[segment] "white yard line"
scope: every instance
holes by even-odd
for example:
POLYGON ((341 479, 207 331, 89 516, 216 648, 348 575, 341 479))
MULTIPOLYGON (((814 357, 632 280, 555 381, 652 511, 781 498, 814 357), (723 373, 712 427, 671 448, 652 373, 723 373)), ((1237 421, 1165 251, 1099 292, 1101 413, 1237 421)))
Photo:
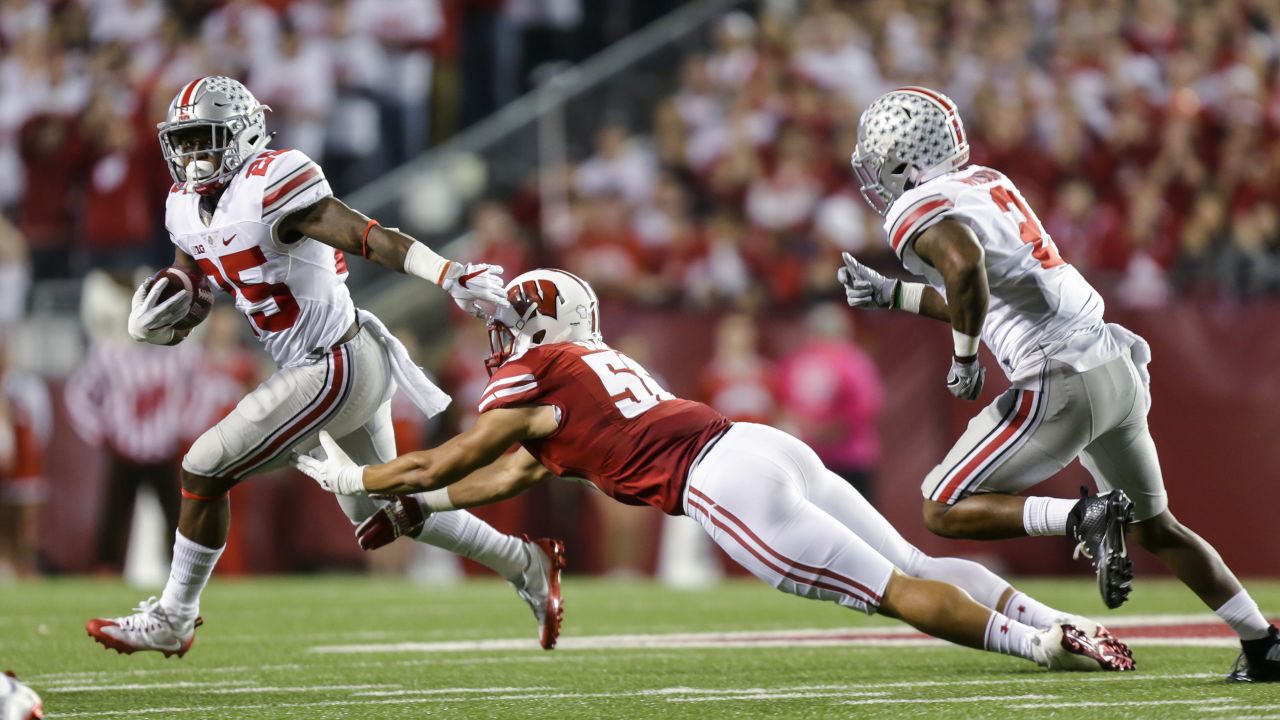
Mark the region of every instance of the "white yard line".
MULTIPOLYGON (((1111 702, 1101 701, 1079 701, 1073 700, 1066 703, 1020 703, 1011 705, 1008 707, 1019 709, 1070 708, 1089 707, 1122 707, 1155 706, 1200 705, 1211 705, 1225 703, 1237 702, 1239 698, 1215 697, 1208 698, 1186 699, 1152 700, 1139 701, 1133 700, 1111 702)), ((1269 706, 1256 706, 1249 709, 1269 709, 1269 706)), ((1219 707, 1205 709, 1211 712, 1220 711, 1219 707)))
MULTIPOLYGON (((157 715, 211 714, 271 708, 307 708, 510 701, 540 702, 562 700, 650 698, 674 703, 739 701, 744 702, 793 699, 850 698, 840 704, 859 705, 929 704, 1056 700, 1063 696, 1048 694, 991 695, 945 698, 912 698, 886 697, 892 689, 918 690, 923 687, 964 687, 1026 683, 1053 684, 1059 682, 1134 682, 1218 678, 1217 674, 1191 674, 1156 676, 1101 674, 1089 677, 1053 675, 949 681, 904 681, 839 685, 798 685, 769 688, 699 688, 680 686, 621 692, 548 692, 545 686, 509 687, 505 686, 441 688, 418 690, 369 690, 353 693, 346 699, 305 702, 205 705, 193 707, 164 707, 114 711, 59 713, 57 717, 78 717, 93 716, 125 717, 157 715)), ((1238 707, 1219 703, 1239 703, 1239 698, 1207 698, 1193 700, 1097 702, 1024 702, 1007 706, 1020 709, 1065 708, 1084 706, 1115 707, 1151 705, 1208 705, 1206 712, 1217 712, 1238 707)), ((299 686, 262 689, 282 692, 333 691, 372 686, 299 686)), ((1243 710, 1270 710, 1265 706, 1238 706, 1243 710)), ((256 688, 244 688, 244 692, 252 692, 256 688)))
POLYGON ((852 700, 841 703, 843 705, 875 705, 898 704, 941 704, 987 702, 1003 702, 1011 700, 1032 700, 1053 699, 1059 697, 1054 695, 1038 695, 1031 694, 1027 695, 1004 696, 1000 695, 976 696, 953 698, 889 698, 852 700))
POLYGON ((255 683, 245 681, 231 682, 210 682, 177 681, 160 683, 129 683, 91 684, 39 684, 40 691, 49 693, 98 692, 136 690, 176 689, 195 690, 195 689, 225 691, 230 688, 250 686, 255 683))

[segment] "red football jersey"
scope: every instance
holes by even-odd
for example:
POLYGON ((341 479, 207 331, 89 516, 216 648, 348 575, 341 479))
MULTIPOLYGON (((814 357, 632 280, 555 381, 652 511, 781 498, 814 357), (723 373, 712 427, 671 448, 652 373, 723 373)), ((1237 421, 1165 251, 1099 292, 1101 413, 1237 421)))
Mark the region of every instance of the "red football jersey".
POLYGON ((559 409, 559 428, 549 437, 522 443, 545 467, 560 476, 586 478, 612 497, 627 504, 656 506, 671 515, 681 515, 681 495, 690 466, 704 446, 731 425, 729 419, 704 404, 677 398, 662 388, 639 364, 599 341, 587 341, 535 347, 500 366, 481 396, 479 413, 510 406, 552 405, 559 409))

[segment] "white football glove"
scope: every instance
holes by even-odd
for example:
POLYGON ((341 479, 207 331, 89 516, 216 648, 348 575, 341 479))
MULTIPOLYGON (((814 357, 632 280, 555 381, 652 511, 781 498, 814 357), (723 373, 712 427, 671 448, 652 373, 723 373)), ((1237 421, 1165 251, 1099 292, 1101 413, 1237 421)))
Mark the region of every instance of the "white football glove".
POLYGON ((505 284, 502 277, 503 267, 496 265, 455 262, 450 263, 446 271, 441 287, 450 294, 460 309, 482 319, 489 314, 479 303, 490 303, 499 307, 510 307, 504 288, 505 284))
POLYGON ((966 400, 975 400, 980 394, 984 384, 985 371, 975 356, 967 362, 961 360, 953 355, 951 367, 947 379, 947 387, 950 392, 957 397, 966 400))
POLYGON ((300 471, 313 479, 326 491, 342 495, 367 495, 363 481, 364 466, 356 465, 338 445, 327 431, 321 431, 319 435, 321 446, 309 455, 295 452, 293 456, 294 465, 300 471))
POLYGON ((170 281, 166 276, 148 286, 147 282, 142 283, 135 292, 132 301, 132 307, 128 320, 128 331, 131 337, 137 341, 160 345, 171 344, 176 332, 170 326, 185 317, 190 308, 191 298, 188 293, 180 292, 165 301, 160 301, 160 294, 170 281))
POLYGON ((860 263, 847 252, 842 254, 844 265, 837 272, 838 279, 845 289, 847 303, 852 307, 877 308, 889 308, 893 306, 895 292, 900 281, 888 278, 874 270, 860 263))

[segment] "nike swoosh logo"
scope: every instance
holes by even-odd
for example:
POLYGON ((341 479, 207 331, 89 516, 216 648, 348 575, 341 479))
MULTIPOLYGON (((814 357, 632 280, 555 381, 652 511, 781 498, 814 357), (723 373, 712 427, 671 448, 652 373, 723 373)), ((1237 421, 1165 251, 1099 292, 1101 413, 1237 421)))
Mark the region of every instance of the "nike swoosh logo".
POLYGON ((234 234, 222 240, 224 247, 230 245, 237 235, 238 234, 234 234))
POLYGON ((459 283, 463 288, 467 287, 468 281, 485 273, 488 269, 482 269, 469 274, 465 274, 459 278, 459 283))
POLYGON ((1280 662, 1280 645, 1276 645, 1271 648, 1266 655, 1266 659, 1271 661, 1280 662))

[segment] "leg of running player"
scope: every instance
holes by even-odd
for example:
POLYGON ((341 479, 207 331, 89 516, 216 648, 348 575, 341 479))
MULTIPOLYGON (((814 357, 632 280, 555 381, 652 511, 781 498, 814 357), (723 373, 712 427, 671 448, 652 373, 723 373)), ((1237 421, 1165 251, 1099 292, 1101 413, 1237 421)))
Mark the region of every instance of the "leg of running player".
MULTIPOLYGON (((500 532, 478 517, 464 510, 428 513, 413 539, 466 557, 486 566, 510 582, 524 601, 529 604, 539 625, 540 640, 545 648, 553 647, 559 632, 559 569, 563 565, 562 544, 553 540, 532 541, 500 532), (556 612, 547 612, 552 605, 556 612)), ((364 465, 388 462, 397 456, 392 422, 390 400, 382 404, 371 419, 355 431, 338 439, 338 443, 356 463, 364 465)), ((383 503, 364 496, 339 496, 337 501, 354 524, 362 523, 381 509, 383 503)), ((403 500, 412 503, 418 498, 410 497, 403 500)))
MULTIPOLYGON (((939 536, 972 539, 1001 539, 1042 533, 1032 532, 1024 518, 1029 500, 1035 506, 1042 500, 1016 494, 1058 473, 1088 442, 1088 398, 1067 385, 1061 373, 1045 375, 1035 389, 1009 389, 975 416, 943 461, 931 471, 923 482, 925 526, 939 536), (1042 430, 1053 435, 1052 442, 1030 442, 1042 430), (1043 451, 1047 446, 1055 449, 1052 457, 1043 451)), ((1065 516, 1078 500, 1055 500, 1061 512, 1065 535, 1065 516)))
POLYGON ((129 653, 145 649, 183 656, 194 640, 200 596, 224 548, 230 522, 230 503, 226 493, 242 479, 285 462, 291 449, 308 440, 332 422, 372 412, 383 388, 361 379, 356 366, 363 342, 353 341, 333 350, 318 363, 279 370, 245 397, 224 419, 201 435, 187 453, 182 462, 182 502, 169 577, 159 601, 144 601, 131 616, 91 619, 85 629, 102 645, 129 653))
MULTIPOLYGON (((1133 498, 1136 523, 1130 526, 1131 538, 1155 556, 1245 641, 1269 641, 1269 624, 1256 603, 1212 546, 1176 519, 1169 510, 1155 445, 1151 437, 1144 412, 1095 440, 1081 455, 1081 461, 1094 477, 1100 490, 1121 487, 1133 498)), ((1280 679, 1280 662, 1272 660, 1268 668, 1274 679, 1280 679)), ((1266 659, 1259 659, 1254 664, 1267 673, 1266 659)))
POLYGON ((687 510, 725 551, 752 573, 781 590, 806 597, 827 600, 869 613, 876 611, 898 618, 925 632, 962 645, 1023 657, 1048 667, 1100 668, 1099 661, 1124 667, 1128 659, 1104 658, 1101 654, 1121 647, 1101 648, 1081 633, 1068 631, 1070 648, 1062 642, 1062 628, 1046 634, 980 605, 960 588, 938 581, 910 577, 895 569, 891 561, 804 495, 827 471, 809 447, 783 432, 764 426, 738 423, 710 450, 691 474, 686 496, 687 510))
POLYGON ((859 493, 835 473, 829 472, 809 482, 806 495, 812 502, 850 529, 907 575, 952 584, 967 592, 977 602, 1024 624, 1043 630, 1066 623, 1079 627, 1092 637, 1098 633, 1099 625, 1094 621, 1049 607, 1013 587, 1010 583, 976 562, 953 557, 932 557, 923 553, 910 543, 859 493))

